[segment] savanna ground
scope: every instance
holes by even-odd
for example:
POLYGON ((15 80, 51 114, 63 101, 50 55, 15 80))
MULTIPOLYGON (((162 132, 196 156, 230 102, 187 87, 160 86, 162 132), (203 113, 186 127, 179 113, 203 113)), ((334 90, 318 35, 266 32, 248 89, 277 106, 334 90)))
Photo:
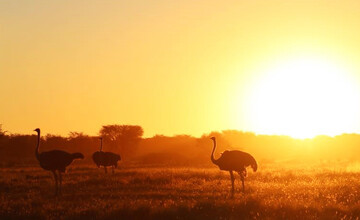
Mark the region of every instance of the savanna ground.
POLYGON ((54 197, 54 185, 52 174, 43 170, 37 166, 0 168, 0 219, 320 219, 356 219, 360 214, 360 173, 356 167, 340 164, 294 165, 279 163, 260 164, 258 172, 254 173, 249 169, 249 175, 246 180, 246 191, 244 195, 241 191, 239 177, 236 173, 236 194, 232 198, 230 192, 231 187, 229 173, 218 170, 215 166, 210 168, 144 167, 134 165, 122 166, 113 174, 105 174, 103 169, 99 170, 93 165, 81 165, 74 162, 69 168, 63 179, 63 195, 58 197, 54 197))

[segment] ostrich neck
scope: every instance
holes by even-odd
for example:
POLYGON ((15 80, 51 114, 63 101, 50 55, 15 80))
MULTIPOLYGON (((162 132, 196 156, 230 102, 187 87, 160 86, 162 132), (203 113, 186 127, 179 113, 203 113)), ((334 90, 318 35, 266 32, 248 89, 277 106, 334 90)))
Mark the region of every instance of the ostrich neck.
POLYGON ((39 161, 39 152, 40 138, 40 132, 38 132, 37 140, 37 144, 35 152, 36 157, 39 161))
POLYGON ((216 147, 216 140, 214 140, 213 139, 214 145, 211 155, 211 161, 215 164, 217 164, 217 160, 214 158, 214 154, 216 147))
POLYGON ((103 146, 102 141, 102 139, 100 139, 101 141, 100 151, 102 151, 103 146))

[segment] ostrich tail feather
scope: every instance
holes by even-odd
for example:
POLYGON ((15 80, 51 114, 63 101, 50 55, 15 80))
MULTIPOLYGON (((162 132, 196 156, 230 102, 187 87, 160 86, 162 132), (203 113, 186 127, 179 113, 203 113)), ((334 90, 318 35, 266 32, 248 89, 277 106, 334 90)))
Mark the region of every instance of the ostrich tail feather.
POLYGON ((84 155, 81 153, 73 153, 72 156, 73 159, 84 159, 84 155))

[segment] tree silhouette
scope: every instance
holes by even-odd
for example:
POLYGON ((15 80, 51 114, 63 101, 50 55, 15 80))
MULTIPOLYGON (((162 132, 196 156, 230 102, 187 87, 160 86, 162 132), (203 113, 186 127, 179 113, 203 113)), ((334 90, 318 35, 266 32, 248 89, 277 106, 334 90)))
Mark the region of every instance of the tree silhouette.
POLYGON ((0 124, 0 137, 5 136, 7 131, 4 131, 2 128, 2 124, 0 124))
POLYGON ((89 138, 89 136, 84 134, 83 132, 69 132, 68 137, 68 139, 72 140, 75 139, 80 139, 89 138))
POLYGON ((136 148, 141 140, 143 134, 143 130, 141 126, 133 125, 118 125, 106 125, 101 128, 99 132, 100 136, 104 138, 104 148, 113 151, 121 154, 125 158, 131 156, 136 150, 136 148))

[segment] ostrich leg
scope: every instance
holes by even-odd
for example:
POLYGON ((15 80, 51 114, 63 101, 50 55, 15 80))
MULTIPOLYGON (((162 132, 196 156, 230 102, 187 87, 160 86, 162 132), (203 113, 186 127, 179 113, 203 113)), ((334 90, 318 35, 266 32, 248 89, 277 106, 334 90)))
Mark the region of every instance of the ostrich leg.
POLYGON ((56 171, 54 170, 52 171, 54 176, 55 182, 55 195, 59 194, 58 193, 58 178, 56 174, 56 171))
POLYGON ((245 188, 244 183, 245 177, 247 176, 247 172, 246 168, 242 169, 244 170, 238 171, 238 173, 241 179, 242 183, 242 188, 243 194, 245 192, 245 188))
POLYGON ((244 173, 243 172, 239 173, 240 175, 240 176, 242 183, 242 189, 244 190, 242 190, 244 194, 245 192, 244 180, 245 176, 244 178, 244 173))
POLYGON ((59 172, 59 193, 61 196, 62 193, 62 189, 61 191, 62 185, 62 176, 61 171, 57 171, 59 172))
POLYGON ((229 171, 230 173, 231 181, 232 185, 232 189, 231 192, 233 196, 234 194, 234 178, 233 171, 229 171))

